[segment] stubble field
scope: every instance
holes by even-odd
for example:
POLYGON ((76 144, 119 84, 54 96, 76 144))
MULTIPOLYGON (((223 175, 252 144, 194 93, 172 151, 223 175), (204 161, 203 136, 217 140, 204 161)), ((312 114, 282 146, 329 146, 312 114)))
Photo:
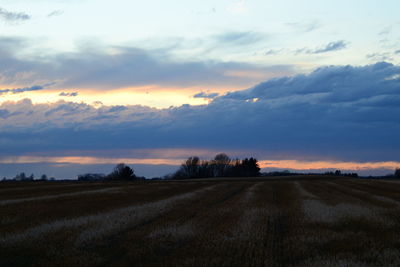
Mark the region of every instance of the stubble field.
POLYGON ((336 179, 324 177, 298 177, 287 179, 242 179, 116 183, 41 182, 29 183, 0 183, 0 266, 400 266, 400 181, 388 180, 336 179))

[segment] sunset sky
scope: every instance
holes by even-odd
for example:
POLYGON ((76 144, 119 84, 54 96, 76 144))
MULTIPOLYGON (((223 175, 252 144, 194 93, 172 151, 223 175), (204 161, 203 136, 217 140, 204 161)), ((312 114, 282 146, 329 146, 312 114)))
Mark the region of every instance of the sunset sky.
POLYGON ((392 173, 400 164, 400 3, 396 0, 339 0, 335 1, 293 0, 270 1, 266 0, 143 1, 121 0, 0 0, 0 176, 14 177, 18 171, 69 179, 86 172, 110 172, 115 163, 124 162, 132 166, 138 175, 150 177, 164 175, 174 171, 185 158, 195 155, 207 160, 223 151, 233 158, 251 156, 257 157, 265 171, 280 169, 303 171, 324 171, 338 168, 348 171, 356 171, 363 175, 392 173))

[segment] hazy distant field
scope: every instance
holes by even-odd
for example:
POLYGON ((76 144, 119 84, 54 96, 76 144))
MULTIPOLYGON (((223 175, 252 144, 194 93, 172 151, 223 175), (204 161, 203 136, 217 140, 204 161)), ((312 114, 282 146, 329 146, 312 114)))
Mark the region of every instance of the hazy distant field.
POLYGON ((0 266, 149 266, 153 265, 182 266, 400 266, 400 182, 350 179, 329 179, 325 178, 316 179, 244 180, 219 181, 215 180, 121 183, 0 183, 0 266))

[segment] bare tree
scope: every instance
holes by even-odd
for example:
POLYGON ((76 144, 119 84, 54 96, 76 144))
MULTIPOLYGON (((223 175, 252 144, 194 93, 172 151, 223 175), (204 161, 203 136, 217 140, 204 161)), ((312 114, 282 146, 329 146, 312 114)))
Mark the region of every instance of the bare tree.
POLYGON ((187 159, 180 167, 178 171, 174 174, 174 178, 177 179, 193 178, 197 178, 200 177, 200 161, 199 157, 195 156, 192 156, 187 159))
POLYGON ((219 153, 221 154, 217 154, 212 162, 213 174, 214 177, 221 177, 226 176, 227 173, 231 163, 231 159, 225 154, 223 153, 219 153))
POLYGON ((198 177, 199 173, 200 159, 196 156, 192 157, 190 157, 186 160, 184 164, 182 164, 181 168, 188 178, 189 177, 198 177))

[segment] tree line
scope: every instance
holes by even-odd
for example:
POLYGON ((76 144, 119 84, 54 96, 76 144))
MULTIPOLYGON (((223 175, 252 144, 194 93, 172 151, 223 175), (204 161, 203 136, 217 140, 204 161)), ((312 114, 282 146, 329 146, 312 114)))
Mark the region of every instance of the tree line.
POLYGON ((202 178, 227 177, 257 177, 261 175, 258 160, 252 157, 243 159, 232 159, 223 153, 217 155, 211 160, 200 160, 200 158, 196 156, 190 157, 184 162, 183 162, 178 171, 173 174, 170 178, 175 179, 202 178))
MULTIPOLYGON (((22 172, 18 174, 14 177, 10 179, 13 181, 54 181, 55 179, 54 177, 50 177, 50 178, 45 174, 41 175, 39 178, 35 178, 34 174, 32 174, 28 176, 24 173, 26 172, 22 172)), ((7 181, 7 178, 5 177, 3 177, 2 181, 7 181)))
POLYGON ((111 173, 107 175, 103 174, 98 174, 90 173, 79 175, 78 176, 78 181, 127 181, 140 180, 145 179, 144 177, 140 177, 136 176, 133 169, 123 163, 121 163, 116 165, 111 173))
MULTIPOLYGON (((293 173, 289 171, 277 171, 265 173, 261 173, 258 160, 252 157, 243 159, 232 159, 224 153, 220 153, 211 160, 201 160, 196 156, 190 157, 182 163, 178 170, 174 173, 160 178, 153 178, 158 180, 167 179, 178 179, 201 178, 232 177, 257 177, 262 176, 266 177, 285 176, 308 175, 321 175, 320 173, 293 173)), ((77 176, 78 181, 126 181, 143 180, 147 178, 136 176, 133 169, 123 163, 116 165, 110 174, 86 173, 77 176)), ((45 173, 36 179, 33 174, 27 176, 23 171, 10 180, 5 177, 0 181, 56 181, 54 177, 48 177, 45 173)), ((325 172, 322 175, 332 176, 358 177, 358 173, 342 173, 339 169, 334 172, 325 172)), ((370 178, 400 178, 400 168, 397 168, 393 174, 370 178)))

